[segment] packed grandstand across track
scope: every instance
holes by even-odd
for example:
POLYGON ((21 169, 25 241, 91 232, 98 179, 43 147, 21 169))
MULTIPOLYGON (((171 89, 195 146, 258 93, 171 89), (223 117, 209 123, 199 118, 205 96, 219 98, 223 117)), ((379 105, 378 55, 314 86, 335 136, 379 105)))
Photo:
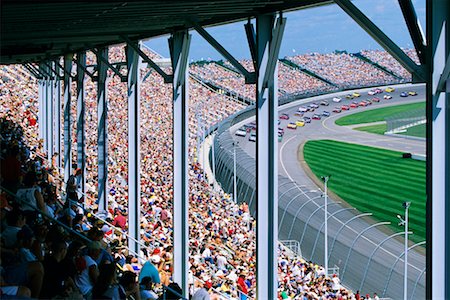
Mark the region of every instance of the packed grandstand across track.
MULTIPOLYGON (((103 296, 108 292, 117 293, 119 285, 129 294, 142 293, 141 299, 152 299, 147 295, 160 296, 165 285, 176 290, 177 286, 171 282, 172 258, 172 88, 154 71, 142 70, 141 101, 141 147, 142 151, 141 170, 141 231, 142 253, 134 254, 127 251, 127 160, 127 85, 109 70, 108 94, 108 126, 109 158, 108 162, 109 210, 106 220, 101 221, 95 217, 97 210, 97 130, 96 83, 89 78, 85 80, 86 120, 87 195, 76 194, 76 181, 80 173, 75 166, 72 181, 64 183, 57 165, 58 156, 48 163, 38 132, 38 82, 20 65, 1 66, 0 72, 2 205, 2 282, 19 287, 8 289, 2 287, 2 297, 13 299, 18 296, 47 299, 56 296, 71 297, 86 295, 103 296), (154 284, 137 285, 134 280, 138 275, 140 280, 151 267, 156 267, 158 275, 150 279, 154 284), (20 202, 30 190, 35 199, 32 209, 20 202), (94 275, 87 277, 88 269, 95 269, 94 275), (120 274, 117 286, 115 277, 116 271, 120 274), (33 208, 42 210, 38 215, 33 208)), ((209 185, 198 162, 198 148, 208 128, 247 106, 245 99, 255 101, 255 85, 244 85, 244 77, 237 73, 228 62, 208 62, 192 63, 189 70, 189 159, 190 209, 189 214, 191 295, 202 287, 217 299, 242 299, 242 293, 255 298, 255 221, 245 203, 235 204, 226 193, 209 185)), ((411 80, 411 76, 384 51, 361 51, 360 56, 339 52, 327 54, 305 54, 287 58, 279 63, 279 96, 292 99, 344 89, 407 82, 411 80)), ((324 297, 335 299, 357 299, 360 293, 341 287, 338 276, 326 277, 323 267, 296 256, 280 245, 279 250, 279 299, 317 299, 324 297)), ((125 61, 124 47, 109 48, 109 62, 125 61)), ((88 52, 88 65, 96 64, 95 56, 88 52)), ((76 117, 76 99, 72 99, 71 115, 76 117)), ((73 122, 72 140, 76 143, 76 122, 73 122)), ((146 48, 146 53, 153 58, 162 58, 146 48)), ((76 95, 76 84, 72 83, 72 95, 76 95)), ((243 64, 249 69, 253 66, 248 60, 243 64)), ((71 153, 76 162, 76 150, 71 153)), ((361 291, 366 295, 375 291, 361 291)), ((415 53, 408 52, 416 61, 415 53)))

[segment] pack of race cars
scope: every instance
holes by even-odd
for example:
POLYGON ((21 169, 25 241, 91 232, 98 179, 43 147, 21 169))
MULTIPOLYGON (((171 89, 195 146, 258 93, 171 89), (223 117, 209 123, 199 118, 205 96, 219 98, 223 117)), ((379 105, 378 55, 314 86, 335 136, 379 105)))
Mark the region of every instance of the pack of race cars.
MULTIPOLYGON (((287 113, 282 113, 279 115, 278 126, 278 140, 281 142, 285 132, 281 125, 281 120, 289 121, 286 128, 291 130, 295 130, 299 127, 303 127, 312 122, 312 120, 320 120, 323 118, 329 117, 332 113, 342 113, 340 112, 361 107, 366 107, 379 102, 382 100, 388 100, 392 99, 391 93, 396 91, 393 87, 387 87, 384 91, 380 88, 376 88, 368 91, 368 96, 373 96, 362 100, 356 99, 361 97, 361 93, 357 92, 350 93, 346 95, 344 100, 349 100, 347 104, 340 103, 343 101, 342 97, 334 97, 329 100, 323 100, 302 105, 291 116, 287 113), (326 108, 330 107, 330 103, 339 105, 329 109, 324 110, 320 112, 315 111, 321 106, 326 108), (313 113, 309 116, 306 116, 307 113, 313 113), (377 95, 385 93, 384 95, 377 96, 377 95)), ((254 121, 239 128, 234 134, 238 136, 245 137, 249 134, 248 140, 251 141, 256 142, 256 122, 254 121)), ((412 91, 400 93, 400 97, 416 96, 418 92, 412 91)))

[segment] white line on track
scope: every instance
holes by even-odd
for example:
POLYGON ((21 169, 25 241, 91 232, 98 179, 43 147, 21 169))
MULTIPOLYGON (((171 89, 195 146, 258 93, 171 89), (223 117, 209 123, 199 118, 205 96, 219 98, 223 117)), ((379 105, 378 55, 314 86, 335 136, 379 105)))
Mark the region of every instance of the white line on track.
POLYGON ((295 135, 294 135, 283 143, 280 149, 280 159, 281 165, 284 171, 288 177, 292 182, 296 182, 290 175, 287 170, 284 163, 283 156, 283 150, 286 144, 290 142, 290 141, 296 137, 295 135))

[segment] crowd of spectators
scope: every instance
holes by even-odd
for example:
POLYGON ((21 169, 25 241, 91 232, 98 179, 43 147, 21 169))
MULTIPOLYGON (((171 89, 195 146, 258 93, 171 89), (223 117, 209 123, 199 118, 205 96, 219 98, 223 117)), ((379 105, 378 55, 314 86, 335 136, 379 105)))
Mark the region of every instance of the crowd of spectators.
POLYGON ((379 50, 362 50, 361 54, 383 67, 384 67, 391 71, 395 74, 403 78, 407 81, 411 81, 411 74, 393 57, 389 53, 385 51, 379 50))
POLYGON ((250 99, 254 101, 256 88, 254 84, 245 84, 245 80, 244 76, 238 73, 224 67, 215 62, 208 62, 210 63, 194 64, 190 65, 190 72, 198 76, 204 80, 212 83, 218 87, 228 90, 233 91, 245 98, 250 99))
POLYGON ((330 53, 326 54, 314 53, 304 54, 286 58, 302 67, 309 70, 344 89, 356 87, 380 85, 395 83, 397 81, 394 77, 353 55, 345 53, 330 53))
POLYGON ((279 62, 278 64, 278 68, 279 91, 284 95, 288 95, 293 94, 295 95, 307 93, 323 93, 330 92, 336 89, 335 87, 323 81, 318 79, 298 70, 279 62))
MULTIPOLYGON (((127 84, 108 71, 108 194, 109 209, 104 223, 96 218, 97 142, 97 105, 96 84, 89 77, 85 80, 87 185, 87 196, 71 192, 81 171, 76 169, 67 183, 63 184, 55 161, 47 162, 39 157, 45 155, 38 133, 38 88, 37 81, 19 66, 3 66, 0 70, 0 92, 2 148, 2 185, 21 199, 32 199, 31 208, 6 193, 2 193, 2 296, 51 298, 58 295, 62 297, 75 296, 115 297, 124 293, 145 299, 155 299, 161 292, 159 282, 178 290, 171 277, 173 268, 172 250, 172 176, 172 86, 164 83, 161 77, 152 71, 141 84, 141 188, 141 231, 142 251, 138 254, 129 253, 126 246, 128 184, 127 179, 127 84), (18 271, 23 278, 9 278, 18 271), (60 222, 46 220, 45 216, 51 216, 60 222), (34 208, 40 209, 44 216, 35 212, 34 208), (47 272, 56 268, 60 273, 47 272), (75 232, 89 239, 79 238, 75 232), (16 240, 6 237, 16 235, 16 240), (65 186, 65 194, 59 190, 65 186), (71 234, 65 228, 73 228, 71 234)), ((215 190, 207 183, 197 157, 198 141, 209 127, 246 106, 211 89, 196 78, 190 78, 189 121, 190 247, 189 270, 191 286, 190 293, 199 297, 206 291, 211 297, 236 299, 255 296, 255 221, 250 215, 246 203, 235 204, 225 192, 215 190)), ((339 285, 337 277, 327 278, 321 267, 289 254, 280 245, 279 252, 279 285, 280 299, 318 299, 325 296, 338 299, 354 299, 354 295, 339 285)), ((235 74, 216 65, 210 69, 212 73, 197 65, 192 65, 189 72, 215 80, 235 74)), ((111 62, 125 61, 124 47, 111 47, 109 53, 111 62)), ((297 76, 307 86, 321 88, 316 78, 297 76)), ((72 84, 71 116, 76 116, 76 85, 72 84)), ((96 64, 95 56, 91 52, 87 56, 88 64, 96 64)), ((287 79, 283 86, 285 91, 295 90, 287 79)), ((281 71, 288 72, 294 70, 280 64, 281 71)), ((76 143, 76 136, 74 132, 71 139, 76 143)), ((75 149, 72 160, 76 161, 75 149)), ((73 133, 77 125, 73 122, 73 133)))

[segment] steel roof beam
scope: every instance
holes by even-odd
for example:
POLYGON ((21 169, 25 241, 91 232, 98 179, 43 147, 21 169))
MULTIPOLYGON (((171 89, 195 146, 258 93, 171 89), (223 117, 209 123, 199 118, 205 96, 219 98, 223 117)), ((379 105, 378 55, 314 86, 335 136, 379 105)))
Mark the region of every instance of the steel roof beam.
POLYGON ((212 46, 226 59, 244 76, 247 84, 256 83, 256 72, 250 72, 243 67, 227 50, 204 29, 198 24, 194 24, 194 29, 212 46))
POLYGON ((150 58, 140 49, 136 43, 131 41, 128 37, 124 36, 121 37, 126 41, 127 45, 134 49, 144 61, 148 63, 154 70, 164 78, 164 82, 167 83, 172 83, 173 81, 173 75, 170 75, 166 73, 150 58))
POLYGON ((334 0, 336 4, 337 4, 363 29, 403 66, 407 71, 413 74, 413 79, 416 75, 420 81, 426 81, 424 67, 418 65, 398 46, 381 30, 363 13, 349 0, 334 0))
POLYGON ((426 51, 426 40, 418 18, 411 0, 398 0, 401 9, 407 26, 409 31, 421 64, 423 65, 427 62, 425 61, 426 51))

